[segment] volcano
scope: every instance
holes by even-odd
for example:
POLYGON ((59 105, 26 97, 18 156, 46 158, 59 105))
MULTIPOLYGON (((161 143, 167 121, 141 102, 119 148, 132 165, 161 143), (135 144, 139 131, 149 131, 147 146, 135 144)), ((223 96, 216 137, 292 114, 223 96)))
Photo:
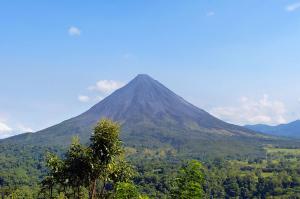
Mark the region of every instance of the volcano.
POLYGON ((236 152, 242 148, 246 151, 251 149, 244 146, 249 145, 249 141, 265 139, 264 135, 240 126, 227 123, 211 115, 207 112, 191 104, 167 88, 156 80, 145 74, 138 75, 125 86, 117 90, 82 114, 61 123, 38 132, 19 135, 4 140, 14 143, 22 143, 44 145, 60 145, 65 146, 69 145, 73 136, 79 136, 82 142, 88 142, 93 128, 101 118, 108 118, 121 123, 121 137, 125 145, 139 147, 148 147, 152 148, 164 146, 169 146, 178 149, 189 150, 197 153, 203 150, 207 151, 211 148, 216 148, 224 151, 224 147, 232 152, 236 152))

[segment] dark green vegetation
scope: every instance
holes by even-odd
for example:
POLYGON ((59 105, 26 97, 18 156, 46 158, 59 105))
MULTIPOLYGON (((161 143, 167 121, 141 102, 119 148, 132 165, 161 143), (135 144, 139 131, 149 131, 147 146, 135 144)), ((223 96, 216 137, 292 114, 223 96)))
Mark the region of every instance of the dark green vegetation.
POLYGON ((97 124, 90 139, 90 145, 86 147, 80 144, 79 139, 75 137, 63 160, 54 154, 48 154, 47 163, 48 171, 41 184, 41 190, 40 197, 45 198, 55 198, 62 195, 68 198, 87 198, 91 199, 98 198, 124 198, 124 194, 127 194, 131 198, 140 196, 139 192, 127 192, 132 189, 132 190, 136 189, 130 180, 133 175, 133 171, 131 167, 122 156, 124 151, 120 140, 119 139, 119 125, 109 120, 104 119, 97 124))
MULTIPOLYGON (((202 181, 203 198, 235 198, 238 196, 241 198, 271 198, 300 198, 300 149, 276 148, 272 146, 265 146, 265 158, 232 160, 226 160, 219 158, 209 160, 204 162, 202 167, 187 167, 186 160, 181 160, 177 157, 175 152, 166 151, 157 149, 156 151, 144 150, 139 159, 133 155, 127 157, 136 172, 132 179, 134 184, 129 182, 120 184, 117 188, 120 192, 115 194, 119 197, 130 194, 141 194, 146 195, 150 198, 166 198, 185 188, 174 190, 175 187, 180 187, 179 184, 192 183, 196 180, 202 181), (197 178, 190 177, 199 175, 197 178), (204 174, 202 179, 201 174, 204 174)), ((37 198, 39 192, 41 187, 41 181, 46 175, 46 171, 37 173, 36 171, 42 171, 36 168, 38 161, 33 160, 29 160, 25 163, 20 162, 20 166, 6 171, 1 171, 1 191, 6 191, 6 195, 14 194, 18 199, 25 195, 25 198, 37 198)), ((88 195, 88 190, 80 188, 82 194, 88 195)), ((125 149, 133 154, 133 149, 125 149)), ((43 171, 47 165, 42 165, 43 171)), ((72 189, 67 189, 71 193, 72 189)), ((4 156, 1 155, 1 161, 4 156)), ((25 151, 23 155, 27 155, 25 151)))
POLYGON ((203 187, 204 177, 202 173, 202 166, 200 162, 194 160, 192 161, 191 161, 186 165, 180 169, 172 185, 171 192, 171 198, 189 199, 192 198, 203 198, 204 195, 202 185, 203 187))
MULTIPOLYGON (((208 160, 203 163, 204 182, 203 186, 204 192, 204 198, 272 198, 300 198, 300 148, 276 148, 268 145, 265 149, 265 158, 226 160, 219 158, 208 160)), ((171 158, 164 161, 156 154, 151 154, 154 156, 149 155, 139 162, 134 162, 137 167, 139 175, 134 182, 141 186, 142 191, 154 198, 161 198, 172 193, 171 182, 174 177, 178 175, 177 171, 184 161, 177 161, 171 158)))
POLYGON ((297 120, 286 124, 282 124, 275 126, 266 125, 262 124, 252 125, 246 125, 245 127, 249 129, 251 129, 255 131, 260 132, 271 135, 278 136, 284 136, 294 138, 300 138, 300 120, 297 120))

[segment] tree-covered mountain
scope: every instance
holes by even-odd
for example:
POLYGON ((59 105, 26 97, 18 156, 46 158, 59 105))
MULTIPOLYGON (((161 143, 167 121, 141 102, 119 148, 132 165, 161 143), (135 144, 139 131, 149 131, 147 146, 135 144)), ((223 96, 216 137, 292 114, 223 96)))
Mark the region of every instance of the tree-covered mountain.
MULTIPOLYGON (((288 161, 281 163, 276 159, 272 162, 273 151, 282 155, 284 161, 287 155, 277 151, 282 147, 283 152, 289 150, 297 155, 298 151, 299 141, 265 135, 246 128, 224 122, 214 117, 205 111, 196 107, 174 93, 157 81, 146 75, 139 75, 122 88, 116 91, 81 115, 70 119, 56 125, 35 133, 27 133, 0 140, 0 184, 6 196, 13 192, 22 193, 31 193, 33 188, 38 188, 46 173, 45 160, 45 153, 52 152, 63 158, 73 136, 78 136, 85 147, 90 145, 89 140, 94 127, 99 120, 104 117, 117 121, 121 124, 121 139, 125 146, 126 158, 135 165, 140 176, 136 177, 135 181, 141 188, 143 193, 147 193, 154 198, 163 198, 170 193, 169 177, 173 175, 176 169, 186 160, 195 159, 208 163, 207 168, 213 169, 206 173, 207 179, 204 194, 213 195, 217 198, 227 198, 247 194, 247 199, 260 194, 272 194, 276 196, 286 194, 275 184, 270 185, 270 171, 277 174, 271 177, 277 178, 278 171, 282 171, 278 177, 282 181, 294 175, 294 171, 298 168, 298 164, 293 164, 292 170, 288 161), (223 169, 221 158, 235 160, 223 169), (234 166, 236 160, 240 160, 240 165, 234 166), (261 189, 260 186, 272 186, 267 189, 261 189), (287 176, 285 171, 292 171, 287 176), (284 168, 279 168, 275 163, 284 168), (249 181, 253 184, 248 186, 249 181), (262 173, 266 174, 265 179, 262 173)), ((300 184, 290 184, 284 181, 284 188, 295 188, 300 184)), ((296 160, 299 156, 289 156, 296 160)), ((21 198, 29 198, 23 194, 21 198)), ((38 193, 37 189, 34 193, 38 193)))
POLYGON ((286 124, 282 124, 274 126, 267 125, 263 124, 250 125, 246 125, 245 127, 252 130, 270 135, 278 136, 282 136, 294 138, 300 138, 300 120, 297 120, 286 124))
POLYGON ((121 137, 126 146, 151 148, 164 147, 170 147, 182 152, 187 152, 196 156, 215 153, 220 154, 247 154, 256 153, 261 149, 261 145, 266 142, 272 141, 274 139, 246 128, 227 123, 221 120, 216 118, 205 111, 189 103, 157 81, 146 75, 138 75, 125 86, 117 90, 82 114, 56 125, 35 133, 30 133, 19 135, 0 141, 0 144, 6 143, 13 144, 24 144, 48 146, 52 146, 56 145, 65 146, 69 144, 73 136, 79 136, 82 141, 87 143, 91 132, 97 121, 104 117, 117 121, 121 124, 122 128, 121 137))

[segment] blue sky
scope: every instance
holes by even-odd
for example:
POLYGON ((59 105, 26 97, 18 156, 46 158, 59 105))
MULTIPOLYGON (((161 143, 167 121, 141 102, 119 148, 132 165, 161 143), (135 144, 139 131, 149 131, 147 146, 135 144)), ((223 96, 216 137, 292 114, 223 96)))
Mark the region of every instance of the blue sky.
POLYGON ((189 101, 222 119, 237 124, 260 123, 275 124, 287 122, 300 118, 300 0, 268 0, 230 1, 211 0, 207 1, 157 0, 152 1, 140 0, 92 1, 30 1, 11 0, 0 2, 0 92, 0 138, 25 131, 42 129, 81 113, 120 86, 126 83, 140 73, 147 73, 189 101))

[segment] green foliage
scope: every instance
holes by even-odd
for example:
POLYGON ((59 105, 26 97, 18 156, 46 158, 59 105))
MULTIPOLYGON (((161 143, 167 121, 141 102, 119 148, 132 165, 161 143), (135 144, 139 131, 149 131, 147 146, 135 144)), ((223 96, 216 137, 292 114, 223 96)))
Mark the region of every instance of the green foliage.
POLYGON ((12 199, 36 199, 37 197, 37 190, 31 190, 33 189, 27 186, 22 186, 24 187, 20 187, 13 192, 8 196, 12 199))
POLYGON ((113 194, 116 189, 115 185, 119 182, 129 182, 133 175, 133 169, 124 159, 122 146, 119 137, 119 125, 107 119, 102 119, 95 128, 91 138, 91 143, 87 147, 80 144, 79 138, 74 138, 70 147, 65 155, 64 160, 53 154, 48 154, 47 163, 49 170, 48 174, 44 179, 42 183, 42 191, 45 195, 47 191, 49 192, 48 197, 52 198, 55 195, 63 193, 67 198, 82 198, 84 195, 84 190, 89 190, 89 198, 106 198, 113 194))
POLYGON ((66 154, 66 158, 63 163, 65 168, 62 168, 63 173, 68 181, 70 186, 75 188, 76 187, 78 191, 79 190, 81 185, 82 186, 87 186, 89 183, 90 174, 89 172, 91 169, 91 162, 90 149, 80 144, 78 136, 77 138, 76 136, 73 140, 69 150, 68 150, 66 154))
POLYGON ((60 193, 57 197, 57 199, 67 199, 67 198, 64 193, 60 193))
POLYGON ((175 180, 173 190, 172 188, 171 194, 171 198, 178 199, 191 199, 202 198, 203 196, 203 191, 202 186, 204 181, 204 177, 202 172, 203 168, 201 163, 195 160, 193 160, 188 162, 185 166, 181 168, 175 180))
POLYGON ((94 198, 96 194, 96 187, 97 179, 100 179, 102 182, 102 187, 99 193, 99 197, 104 197, 105 193, 105 189, 106 183, 110 180, 109 177, 111 173, 112 166, 114 159, 118 158, 118 156, 122 154, 121 142, 119 138, 120 128, 119 124, 115 123, 110 120, 106 119, 102 119, 96 126, 90 140, 91 142, 89 148, 91 152, 91 158, 90 165, 91 163, 90 176, 90 186, 91 190, 90 194, 92 194, 92 198, 94 198))
POLYGON ((110 120, 106 119, 102 119, 96 126, 90 140, 91 142, 90 147, 92 151, 94 160, 97 164, 101 164, 105 166, 106 165, 110 163, 113 158, 121 153, 121 142, 119 138, 120 128, 120 126, 116 123, 115 123, 110 120))
POLYGON ((117 199, 138 199, 140 198, 140 194, 139 194, 138 190, 134 184, 126 182, 120 182, 122 183, 118 183, 116 189, 116 193, 114 198, 117 199))
MULTIPOLYGON (((286 148, 274 147, 270 145, 264 146, 263 156, 226 156, 222 158, 212 158, 205 153, 190 153, 184 148, 180 150, 176 150, 170 146, 149 147, 149 145, 127 147, 127 157, 123 152, 123 148, 120 141, 101 128, 94 141, 98 140, 105 144, 97 143, 92 151, 92 140, 89 145, 81 145, 78 138, 74 138, 71 146, 67 149, 56 147, 41 147, 30 145, 18 145, 14 146, 7 144, 0 144, 0 192, 4 193, 5 198, 51 198, 88 198, 93 184, 93 175, 98 172, 95 187, 95 197, 110 198, 117 197, 117 184, 125 184, 122 189, 124 195, 131 194, 131 190, 125 189, 131 186, 140 193, 148 195, 152 198, 166 198, 172 194, 184 194, 188 192, 198 193, 199 186, 194 183, 195 179, 192 180, 182 177, 193 172, 187 169, 188 164, 182 164, 193 157, 206 156, 201 160, 203 164, 202 169, 195 169, 202 172, 204 180, 201 186, 203 190, 203 198, 299 198, 300 190, 300 157, 299 148, 292 147, 286 148), (182 193, 178 192, 180 182, 187 180, 190 186, 181 186, 182 193), (96 149, 100 152, 109 152, 113 155, 103 155, 94 156, 96 149), (116 143, 104 142, 100 134, 108 139, 117 141, 116 143), (106 150, 106 146, 111 146, 113 150, 106 150), (47 162, 44 157, 47 151, 52 152, 47 154, 47 162), (46 173, 46 165, 49 168, 46 173)), ((101 124, 103 128, 116 132, 117 127, 109 127, 113 123, 106 121, 101 124)), ((216 153, 214 142, 212 145, 205 145, 206 149, 216 153)), ((226 148, 227 142, 221 142, 226 148)), ((236 150, 239 150, 239 146, 235 144, 236 150)), ((147 197, 139 194, 139 198, 147 197)), ((224 156, 220 152, 217 156, 224 156)), ((199 197, 194 195, 190 197, 199 197)))
POLYGON ((115 183, 120 182, 129 182, 135 175, 136 174, 133 168, 124 158, 125 157, 119 156, 121 157, 116 158, 108 165, 107 169, 109 176, 108 174, 108 178, 111 182, 115 183))

